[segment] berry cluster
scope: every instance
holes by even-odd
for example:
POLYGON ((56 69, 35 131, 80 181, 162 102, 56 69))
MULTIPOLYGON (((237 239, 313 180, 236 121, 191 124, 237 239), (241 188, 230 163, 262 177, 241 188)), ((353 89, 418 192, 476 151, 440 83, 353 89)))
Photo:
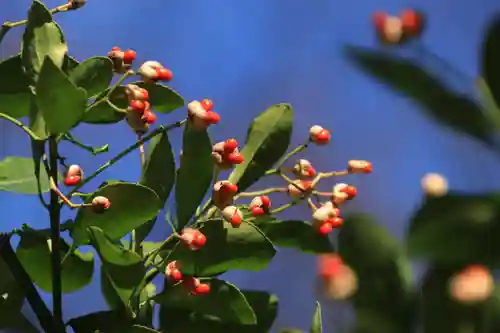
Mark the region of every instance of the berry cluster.
POLYGON ((142 133, 146 132, 150 125, 154 124, 157 118, 155 114, 151 111, 151 105, 149 101, 149 94, 147 90, 132 84, 128 84, 126 87, 126 92, 128 99, 129 105, 127 109, 127 121, 130 126, 138 133, 142 133))
POLYGON ((218 124, 220 120, 220 116, 215 112, 213 111, 214 105, 212 101, 208 99, 205 99, 200 102, 195 100, 188 104, 188 118, 192 125, 196 128, 201 129, 205 129, 212 125, 218 124))
POLYGON ((122 51, 121 48, 115 46, 108 54, 108 56, 111 60, 113 64, 113 69, 116 73, 123 74, 130 70, 133 62, 136 58, 136 51, 129 49, 125 51, 122 51))
POLYGON ((424 27, 424 16, 420 13, 411 9, 406 9, 398 16, 392 16, 385 12, 376 12, 373 16, 373 20, 378 36, 383 43, 390 44, 400 44, 413 38, 419 37, 423 31, 424 27))
POLYGON ((238 147, 238 143, 236 139, 230 138, 225 141, 217 143, 213 146, 212 151, 212 155, 215 165, 220 169, 225 170, 230 169, 233 165, 240 164, 244 162, 244 157, 240 153, 238 147))

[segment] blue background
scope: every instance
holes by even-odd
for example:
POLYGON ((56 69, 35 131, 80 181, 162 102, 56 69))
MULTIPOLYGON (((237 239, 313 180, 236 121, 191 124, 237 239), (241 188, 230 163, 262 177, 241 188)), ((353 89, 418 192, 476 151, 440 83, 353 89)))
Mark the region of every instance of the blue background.
MULTIPOLYGON (((90 0, 81 11, 59 15, 55 18, 63 27, 72 55, 81 60, 89 56, 104 55, 115 45, 138 50, 138 63, 147 60, 158 60, 173 70, 175 76, 171 86, 185 96, 186 100, 212 98, 222 118, 221 124, 210 130, 215 141, 233 136, 242 141, 252 118, 272 104, 290 102, 296 110, 294 144, 302 143, 311 125, 319 124, 333 131, 333 143, 327 147, 314 147, 306 154, 319 170, 342 169, 348 159, 366 159, 373 162, 375 171, 372 175, 345 179, 359 188, 359 197, 349 204, 349 209, 370 213, 400 238, 404 233, 409 215, 421 199, 420 177, 427 172, 440 172, 448 178, 452 189, 472 191, 492 190, 500 185, 497 156, 468 139, 443 129, 425 117, 408 101, 372 80, 350 64, 342 55, 342 47, 347 43, 366 46, 376 46, 370 21, 371 12, 381 8, 397 15, 404 7, 418 7, 428 14, 429 24, 423 39, 425 45, 460 70, 455 72, 437 62, 427 62, 432 68, 441 68, 441 74, 450 79, 456 88, 469 93, 473 92, 472 78, 477 76, 479 47, 486 24, 497 7, 494 1, 422 1, 380 0, 376 1, 288 0, 194 0, 104 1, 90 0)), ((314 290, 315 258, 289 250, 281 250, 270 267, 260 273, 232 272, 226 278, 244 288, 272 290, 282 299, 276 327, 308 328, 316 297, 314 290)), ((80 164, 87 173, 133 142, 134 136, 124 123, 110 127, 82 126, 74 132, 86 143, 97 145, 109 143, 112 152, 95 158, 84 152, 72 153, 70 162, 80 164)), ((0 193, 1 231, 7 231, 25 222, 36 228, 48 227, 48 219, 36 198, 0 193)), ((64 296, 66 318, 106 308, 96 281, 86 289, 64 296)), ((0 156, 29 154, 29 143, 21 131, 0 121, 0 156)), ((93 186, 108 178, 136 180, 139 174, 139 156, 132 154, 101 175, 93 186)), ((326 332, 333 332, 345 325, 348 311, 341 305, 324 302, 325 309, 326 332)), ((18 0, 0 3, 0 21, 24 19, 30 0, 18 0)), ((22 28, 12 30, 0 47, 0 57, 4 58, 18 51, 22 28)), ((152 238, 162 240, 169 232, 166 223, 158 223, 152 238)), ((160 122, 168 123, 184 117, 183 110, 160 118, 160 122)), ((175 149, 179 151, 180 131, 171 135, 175 149)), ((309 217, 307 208, 298 208, 305 220, 309 217)), ((45 1, 50 8, 60 4, 55 1, 45 1)), ((68 152, 71 147, 65 146, 62 153, 68 152)))

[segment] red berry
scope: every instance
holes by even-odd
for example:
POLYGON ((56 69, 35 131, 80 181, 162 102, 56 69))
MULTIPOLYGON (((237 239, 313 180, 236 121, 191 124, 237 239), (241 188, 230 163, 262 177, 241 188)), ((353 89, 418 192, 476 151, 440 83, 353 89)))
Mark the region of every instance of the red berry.
POLYGON ((331 219, 332 227, 334 228, 338 228, 342 226, 343 224, 343 219, 339 217, 338 217, 331 219))
POLYGON ((235 211, 231 219, 231 225, 234 227, 239 227, 242 223, 242 216, 240 215, 238 210, 235 210, 235 211))
POLYGON ((172 269, 170 276, 173 280, 178 281, 182 280, 183 277, 181 272, 179 271, 181 270, 175 269, 173 271, 172 269))
POLYGON ((331 137, 331 136, 328 130, 321 130, 316 136, 316 140, 320 143, 327 143, 330 141, 331 137))
POLYGON ((236 193, 238 192, 238 188, 236 184, 224 184, 224 187, 222 187, 228 191, 228 192, 232 193, 236 193))
POLYGON ((210 291, 210 287, 209 285, 204 283, 199 283, 194 289, 193 293, 196 295, 207 295, 210 291))
POLYGON ((378 11, 373 14, 372 19, 373 23, 378 30, 381 31, 384 29, 384 25, 386 20, 388 16, 388 14, 384 12, 378 11))
POLYGON ((216 113, 211 111, 207 111, 206 119, 209 124, 218 124, 220 120, 220 116, 216 113))
POLYGON ((121 49, 119 47, 115 46, 110 50, 117 52, 121 51, 121 49))
POLYGON ((422 19, 421 15, 414 10, 409 9, 405 9, 402 13, 400 17, 403 25, 403 30, 407 33, 411 35, 417 35, 420 33, 422 26, 422 19))
POLYGON ((268 196, 261 196, 260 198, 262 202, 262 206, 268 208, 270 208, 271 204, 271 202, 268 196))
POLYGON ((319 231, 320 235, 325 236, 329 234, 333 229, 333 227, 331 223, 329 222, 323 222, 319 228, 319 231))
POLYGON ((124 63, 129 64, 133 62, 136 58, 136 52, 133 50, 126 50, 124 53, 123 59, 124 63))
POLYGON ((260 207, 256 207, 252 209, 251 212, 253 216, 257 216, 264 215, 265 213, 264 209, 260 207))
POLYGON ((239 153, 233 153, 228 155, 228 160, 233 164, 240 164, 244 162, 244 156, 239 153))
POLYGON ((357 190, 356 187, 350 185, 345 187, 341 190, 340 191, 347 194, 350 198, 354 198, 357 194, 357 190))
POLYGON ((64 180, 64 184, 67 186, 74 186, 78 184, 80 182, 81 178, 78 176, 69 176, 64 180))
POLYGON ((192 241, 192 245, 198 248, 199 248, 203 247, 206 243, 206 236, 202 233, 198 231, 194 237, 192 241))
POLYGON ((224 143, 224 151, 227 153, 232 153, 238 146, 238 141, 233 138, 229 138, 231 139, 227 139, 224 143))
POLYGON ((149 94, 147 90, 143 88, 140 88, 140 91, 143 96, 144 101, 145 100, 148 100, 149 98, 149 94))
POLYGON ((130 100, 129 106, 136 111, 140 113, 144 112, 144 111, 146 108, 146 103, 148 102, 143 102, 139 100, 132 100, 131 102, 130 100))
POLYGON ((213 100, 207 99, 203 99, 201 102, 201 106, 207 111, 212 111, 214 105, 212 101, 213 100))
POLYGON ((156 122, 157 118, 156 114, 150 111, 145 111, 142 117, 145 122, 150 125, 154 124, 156 122))
POLYGON ((340 214, 340 209, 338 208, 334 208, 334 210, 335 216, 339 216, 340 214))
POLYGON ((160 68, 157 73, 158 75, 158 79, 162 81, 169 81, 173 79, 173 74, 170 70, 165 68, 160 68))

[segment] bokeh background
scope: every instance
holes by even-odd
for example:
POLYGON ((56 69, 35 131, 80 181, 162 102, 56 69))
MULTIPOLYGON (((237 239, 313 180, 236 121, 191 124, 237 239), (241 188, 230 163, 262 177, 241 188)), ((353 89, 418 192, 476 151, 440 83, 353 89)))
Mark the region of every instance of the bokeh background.
MULTIPOLYGON (((427 171, 445 174, 453 190, 484 191, 500 187, 497 156, 468 139, 444 129, 423 116, 410 102, 377 83, 349 63, 343 55, 343 45, 350 44, 377 47, 370 21, 371 12, 381 9, 396 14, 406 7, 419 8, 428 14, 429 23, 422 41, 428 49, 451 63, 454 70, 430 57, 419 59, 440 72, 441 76, 463 92, 474 93, 473 79, 478 74, 478 56, 483 33, 490 18, 500 8, 495 1, 412 0, 344 1, 320 0, 190 0, 106 1, 90 0, 83 10, 56 16, 65 31, 71 55, 81 60, 90 56, 105 55, 112 46, 138 50, 138 62, 157 59, 173 70, 175 78, 170 85, 188 99, 212 98, 222 118, 221 124, 210 131, 215 141, 234 136, 243 142, 248 124, 260 112, 275 103, 290 102, 296 111, 294 145, 303 142, 311 125, 319 124, 333 131, 333 143, 327 147, 314 147, 307 152, 307 157, 320 170, 342 169, 348 159, 366 159, 373 162, 375 171, 372 175, 344 179, 358 187, 359 196, 347 209, 370 213, 400 238, 404 235, 408 218, 421 199, 420 179, 427 171)), ((315 257, 281 249, 269 268, 259 273, 232 272, 225 278, 243 288, 272 290, 281 298, 280 313, 275 327, 308 329, 317 296, 314 285, 316 263, 315 257)), ((62 153, 89 172, 134 141, 134 135, 124 123, 110 127, 82 126, 74 132, 83 142, 95 145, 110 143, 111 152, 97 157, 65 146, 62 153)), ((7 231, 25 222, 35 228, 47 228, 49 222, 36 197, 0 193, 1 231, 7 231)), ((70 318, 106 308, 96 278, 94 283, 85 289, 65 296, 65 317, 70 318)), ((0 121, 0 156, 29 154, 29 141, 17 128, 0 121)), ((108 178, 136 180, 139 174, 139 156, 132 154, 101 175, 93 186, 108 178)), ((348 321, 350 311, 343 305, 324 301, 326 333, 342 331, 348 321)), ((24 19, 30 0, 2 0, 0 4, 0 21, 24 19)), ((13 29, 0 46, 0 59, 18 52, 22 29, 13 29)), ((160 220, 151 236, 154 241, 163 239, 170 233, 167 224, 160 220)), ((183 110, 160 118, 160 122, 167 123, 184 117, 183 110)), ((171 135, 175 150, 179 151, 180 131, 171 135)), ((308 208, 300 207, 292 213, 309 218, 308 208)), ((51 8, 61 3, 52 0, 45 3, 51 8)), ((408 55, 419 56, 410 50, 403 50, 408 55)))

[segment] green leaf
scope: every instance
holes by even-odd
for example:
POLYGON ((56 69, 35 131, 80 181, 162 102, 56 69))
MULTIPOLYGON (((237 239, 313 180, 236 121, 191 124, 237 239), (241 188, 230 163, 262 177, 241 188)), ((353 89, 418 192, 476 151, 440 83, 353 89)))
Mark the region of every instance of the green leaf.
POLYGON ((91 226, 88 228, 91 241, 91 243, 99 254, 103 262, 115 265, 122 266, 129 266, 137 264, 141 262, 141 257, 134 252, 128 250, 117 244, 108 237, 105 234, 102 229, 95 226, 91 226))
POLYGON ((245 159, 244 163, 237 166, 233 171, 229 177, 229 181, 238 185, 239 191, 243 191, 260 179, 265 173, 269 169, 286 153, 289 145, 292 132, 294 112, 291 106, 287 104, 278 104, 269 108, 254 119, 248 131, 245 145, 241 152, 245 159))
POLYGON ((29 115, 30 101, 32 94, 29 88, 30 81, 24 72, 20 54, 18 54, 0 62, 0 76, 3 80, 0 80, 0 98, 1 112, 15 118, 21 118, 29 115))
POLYGON ((305 333, 302 330, 293 328, 285 328, 287 329, 283 329, 278 332, 282 333, 305 333))
POLYGON ((180 168, 177 175, 177 180, 175 190, 175 195, 177 211, 177 228, 182 229, 189 221, 202 201, 212 181, 213 172, 212 145, 208 133, 204 130, 197 130, 188 123, 184 130, 183 137, 182 154, 180 160, 180 168))
POLYGON ((115 241, 120 239, 134 229, 140 226, 157 215, 159 211, 158 197, 152 190, 139 184, 127 183, 114 183, 103 187, 99 189, 90 197, 85 201, 90 204, 96 196, 102 196, 108 198, 110 202, 110 208, 101 214, 95 212, 91 209, 85 208, 79 209, 75 219, 75 223, 71 233, 71 236, 77 245, 87 244, 90 241, 87 233, 87 227, 92 226, 97 226, 103 230, 108 237, 115 241))
POLYGON ((277 252, 267 237, 254 225, 248 222, 243 223, 239 228, 234 228, 227 222, 220 220, 209 220, 203 224, 200 230, 207 238, 207 242, 199 251, 192 251, 182 246, 178 246, 171 254, 169 258, 172 260, 176 259, 182 262, 181 270, 184 274, 198 276, 213 276, 229 270, 244 270, 257 271, 266 267, 277 252))
POLYGON ((268 238, 277 246, 295 249, 305 253, 331 253, 335 251, 328 237, 320 236, 310 223, 296 220, 282 221, 274 219, 268 220, 259 224, 257 219, 255 223, 268 238))
POLYGON ((128 332, 126 330, 133 325, 132 320, 124 316, 123 313, 116 311, 100 311, 81 316, 76 318, 73 318, 68 321, 67 325, 71 327, 75 333, 86 333, 98 331, 104 333, 117 332, 115 333, 128 332))
MULTIPOLYGON (((87 108, 83 118, 83 122, 91 124, 113 124, 119 122, 125 118, 126 113, 117 111, 107 103, 108 95, 111 88, 108 88, 97 96, 94 102, 87 108)), ((127 96, 124 87, 116 87, 108 98, 115 106, 125 110, 128 106, 127 96)))
POLYGON ((0 271, 2 272, 0 275, 0 310, 2 315, 0 317, 0 329, 7 328, 17 327, 21 317, 21 311, 24 301, 24 292, 19 287, 16 281, 10 271, 6 263, 0 258, 0 271))
POLYGON ((217 318, 188 311, 169 308, 162 306, 160 310, 160 326, 162 330, 174 333, 187 332, 199 332, 222 333, 234 332, 241 333, 268 333, 270 330, 278 313, 278 297, 263 291, 245 290, 240 290, 245 297, 256 316, 256 324, 244 324, 226 323, 217 318))
POLYGON ((500 248, 491 245, 500 243, 500 197, 497 193, 475 194, 450 193, 441 197, 428 198, 415 213, 411 220, 407 242, 410 256, 421 258, 425 258, 437 263, 459 264, 472 263, 480 263, 496 267, 500 266, 500 248))
POLYGON ((183 309, 217 317, 223 322, 252 325, 256 324, 256 317, 254 312, 243 294, 232 284, 221 280, 213 279, 205 282, 210 284, 210 294, 197 297, 192 297, 183 285, 178 285, 168 289, 159 295, 155 296, 155 300, 162 305, 175 309, 183 309))
POLYGON ((354 297, 354 305, 356 309, 367 309, 387 315, 393 316, 393 322, 398 322, 402 330, 407 331, 412 324, 411 311, 412 300, 410 263, 406 257, 404 250, 397 240, 367 215, 357 214, 346 217, 338 238, 339 253, 348 266, 354 270, 358 278, 359 288, 354 297))
POLYGON ((353 325, 348 332, 351 333, 402 333, 401 328, 397 324, 391 317, 386 315, 384 316, 377 312, 371 311, 364 309, 357 309, 355 312, 355 321, 353 325))
POLYGON ((152 283, 148 283, 142 290, 138 299, 139 303, 137 307, 138 309, 137 323, 149 327, 153 327, 153 322, 155 311, 155 302, 153 298, 156 293, 156 286, 152 283))
MULTIPOLYGON (((0 191, 6 191, 24 194, 37 194, 38 192, 37 179, 35 175, 35 166, 32 158, 9 156, 0 161, 0 191)), ((40 171, 40 185, 42 193, 50 191, 50 187, 46 171, 42 168, 40 171)))
POLYGON ((310 330, 310 333, 322 333, 323 331, 322 317, 321 310, 321 306, 319 302, 317 300, 316 304, 315 313, 314 311, 313 319, 310 330))
POLYGON ((153 109, 158 112, 166 114, 181 108, 184 107, 185 103, 183 97, 169 87, 159 84, 149 84, 142 82, 135 82, 131 84, 134 84, 138 86, 147 90, 149 95, 149 100, 153 109))
POLYGON ((149 145, 145 164, 142 170, 140 184, 150 188, 155 191, 160 199, 160 208, 163 208, 164 205, 169 196, 175 182, 176 172, 176 167, 171 145, 166 131, 162 133, 154 137, 149 145))
POLYGON ((500 105, 500 65, 497 60, 500 56, 500 15, 495 15, 493 19, 489 24, 482 44, 481 59, 481 74, 491 91, 493 98, 497 105, 500 105))
POLYGON ((142 253, 144 253, 145 249, 145 244, 144 240, 146 239, 153 229, 157 221, 157 217, 156 217, 151 220, 148 221, 142 225, 135 229, 135 239, 136 243, 141 244, 142 249, 142 253))
POLYGON ((113 65, 111 61, 108 57, 91 57, 80 63, 73 69, 69 72, 69 77, 74 84, 79 87, 84 89, 89 97, 97 95, 107 89, 111 82, 113 77, 113 65))
POLYGON ((475 138, 490 147, 493 145, 492 137, 493 131, 492 125, 484 115, 476 103, 464 96, 452 91, 436 78, 416 64, 407 60, 364 48, 349 46, 346 51, 350 60, 364 71, 396 91, 408 97, 419 105, 427 115, 447 126, 475 138))
MULTIPOLYGON (((52 274, 50 269, 51 265, 52 242, 44 233, 31 230, 21 234, 21 239, 16 251, 17 256, 24 268, 30 276, 34 283, 43 290, 48 292, 52 292, 52 274)), ((62 266, 61 278, 62 280, 62 291, 65 293, 71 293, 84 287, 92 281, 94 270, 94 257, 91 252, 85 253, 74 251, 65 261, 62 266)), ((70 247, 63 239, 61 239, 60 250, 61 258, 66 254, 70 247)))
POLYGON ((85 111, 87 100, 87 94, 84 90, 75 86, 69 79, 53 62, 48 56, 44 61, 36 86, 36 102, 39 110, 45 122, 47 129, 50 134, 59 134, 68 132, 73 127, 81 120, 85 111))
POLYGON ((47 7, 39 1, 34 0, 28 13, 28 20, 25 31, 23 35, 22 51, 21 56, 23 65, 26 73, 33 83, 35 83, 42 68, 43 63, 46 57, 50 57, 56 67, 61 68, 68 50, 61 28, 54 22, 51 14, 47 7))

